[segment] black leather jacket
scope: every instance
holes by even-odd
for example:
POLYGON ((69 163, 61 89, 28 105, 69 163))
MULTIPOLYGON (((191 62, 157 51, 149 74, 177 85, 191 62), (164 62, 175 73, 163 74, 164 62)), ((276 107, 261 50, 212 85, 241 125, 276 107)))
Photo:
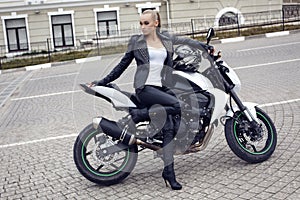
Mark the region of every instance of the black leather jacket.
MULTIPOLYGON (((143 88, 148 76, 149 72, 149 55, 146 42, 144 35, 140 35, 135 35, 131 37, 128 44, 128 48, 125 54, 117 66, 104 78, 98 82, 98 85, 105 85, 117 79, 128 67, 131 63, 134 58, 137 65, 136 73, 134 79, 134 88, 139 89, 143 88)), ((166 79, 172 76, 168 76, 168 72, 170 72, 172 68, 173 64, 173 54, 174 50, 173 45, 181 44, 185 44, 197 48, 205 48, 205 44, 195 40, 189 38, 179 37, 172 35, 167 32, 157 33, 167 51, 167 56, 164 62, 164 68, 161 73, 162 83, 169 81, 166 79)))

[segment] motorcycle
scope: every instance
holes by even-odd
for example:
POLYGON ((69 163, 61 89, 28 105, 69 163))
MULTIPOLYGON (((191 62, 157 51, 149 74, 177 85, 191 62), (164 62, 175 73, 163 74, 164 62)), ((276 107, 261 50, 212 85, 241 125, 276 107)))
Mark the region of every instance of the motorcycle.
MULTIPOLYGON (((172 82, 169 86, 181 103, 181 114, 174 117, 176 128, 177 133, 174 139, 175 146, 174 155, 196 153, 206 148, 216 127, 221 123, 224 127, 225 137, 228 145, 235 155, 249 163, 259 163, 268 159, 274 152, 277 141, 277 134, 274 124, 268 115, 254 103, 241 101, 237 94, 241 88, 241 82, 234 70, 220 59, 220 53, 214 55, 211 48, 210 53, 194 49, 185 45, 176 47, 175 53, 177 56, 174 61, 175 65, 172 74, 172 82)), ((123 91, 115 84, 109 84, 105 86, 90 86, 86 84, 81 84, 82 89, 86 92, 108 101, 118 110, 127 111, 127 115, 116 122, 101 116, 95 117, 91 123, 79 133, 74 145, 73 156, 77 168, 84 177, 93 182, 102 185, 110 185, 119 183, 131 173, 137 163, 138 152, 148 149, 152 150, 157 156, 161 156, 163 136, 161 129, 163 123, 162 119, 168 115, 170 108, 159 106, 148 108, 143 105, 134 94, 123 91)), ((207 45, 211 47, 209 43, 214 34, 212 27, 207 34, 207 45)))

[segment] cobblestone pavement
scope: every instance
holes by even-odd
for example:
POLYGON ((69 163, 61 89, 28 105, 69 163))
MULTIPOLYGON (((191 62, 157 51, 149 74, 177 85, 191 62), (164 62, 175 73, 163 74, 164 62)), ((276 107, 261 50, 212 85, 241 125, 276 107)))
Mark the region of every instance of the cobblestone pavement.
MULTIPOLYGON (((300 111, 299 52, 300 48, 299 40, 300 34, 293 35, 276 38, 261 38, 248 40, 239 43, 223 44, 216 44, 216 49, 223 49, 223 58, 235 68, 242 81, 241 98, 246 101, 256 102, 267 112, 274 121, 278 134, 278 142, 276 150, 270 159, 260 164, 248 164, 236 157, 227 146, 222 126, 218 127, 205 151, 194 154, 176 156, 175 163, 177 178, 183 185, 183 189, 179 191, 173 191, 166 187, 161 176, 163 162, 159 159, 154 159, 152 152, 147 150, 140 153, 136 167, 126 180, 119 184, 106 187, 96 185, 82 177, 74 165, 72 154, 73 144, 79 131, 91 122, 92 117, 102 113, 115 119, 123 113, 113 112, 109 104, 81 92, 77 84, 98 79, 109 71, 105 66, 113 66, 122 55, 105 56, 98 61, 81 64, 75 64, 69 63, 62 66, 28 72, 22 71, 10 73, 4 73, 0 75, 0 90, 2 94, 17 78, 22 81, 12 89, 12 93, 0 108, 0 199, 145 199, 286 199, 295 200, 300 199, 300 111)), ((135 69, 132 65, 118 81, 122 86, 130 89, 127 84, 135 69)))

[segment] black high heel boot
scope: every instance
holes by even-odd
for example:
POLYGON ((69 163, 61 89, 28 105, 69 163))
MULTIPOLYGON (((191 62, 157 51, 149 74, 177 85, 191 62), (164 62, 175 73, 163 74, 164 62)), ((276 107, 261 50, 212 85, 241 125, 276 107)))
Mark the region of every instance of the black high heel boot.
POLYGON ((163 171, 162 176, 166 184, 166 188, 168 186, 167 182, 168 182, 173 190, 180 190, 182 189, 182 185, 178 182, 176 181, 174 169, 174 163, 171 164, 167 166, 165 166, 163 171))
POLYGON ((174 150, 174 140, 173 142, 174 134, 174 128, 172 120, 172 119, 169 115, 169 117, 166 124, 170 127, 164 126, 170 129, 165 129, 164 133, 163 144, 163 153, 164 169, 162 173, 162 175, 167 187, 167 182, 168 182, 173 190, 178 190, 182 189, 182 185, 176 181, 174 169, 174 156, 173 158, 174 150))

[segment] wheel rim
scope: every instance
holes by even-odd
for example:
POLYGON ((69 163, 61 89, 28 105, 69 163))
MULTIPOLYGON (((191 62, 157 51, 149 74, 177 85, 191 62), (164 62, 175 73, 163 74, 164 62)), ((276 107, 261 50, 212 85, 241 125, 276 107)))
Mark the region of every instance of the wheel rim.
POLYGON ((264 154, 269 151, 273 144, 274 136, 273 128, 272 128, 271 124, 267 118, 261 113, 257 111, 257 116, 262 126, 263 136, 262 140, 258 141, 252 142, 248 136, 246 136, 245 132, 244 132, 239 129, 239 125, 238 121, 243 120, 241 119, 246 117, 241 113, 240 113, 237 118, 239 119, 234 121, 234 132, 235 138, 238 143, 242 149, 251 154, 256 155, 260 155, 264 154))
MULTIPOLYGON (((81 157, 84 164, 87 169, 92 173, 98 176, 108 177, 113 176, 123 171, 128 162, 130 154, 130 153, 129 149, 116 153, 101 157, 97 154, 97 149, 99 149, 99 145, 97 141, 97 136, 102 135, 98 131, 94 131, 87 136, 82 145, 81 152, 81 157)), ((112 142, 112 139, 108 141, 112 142)))

